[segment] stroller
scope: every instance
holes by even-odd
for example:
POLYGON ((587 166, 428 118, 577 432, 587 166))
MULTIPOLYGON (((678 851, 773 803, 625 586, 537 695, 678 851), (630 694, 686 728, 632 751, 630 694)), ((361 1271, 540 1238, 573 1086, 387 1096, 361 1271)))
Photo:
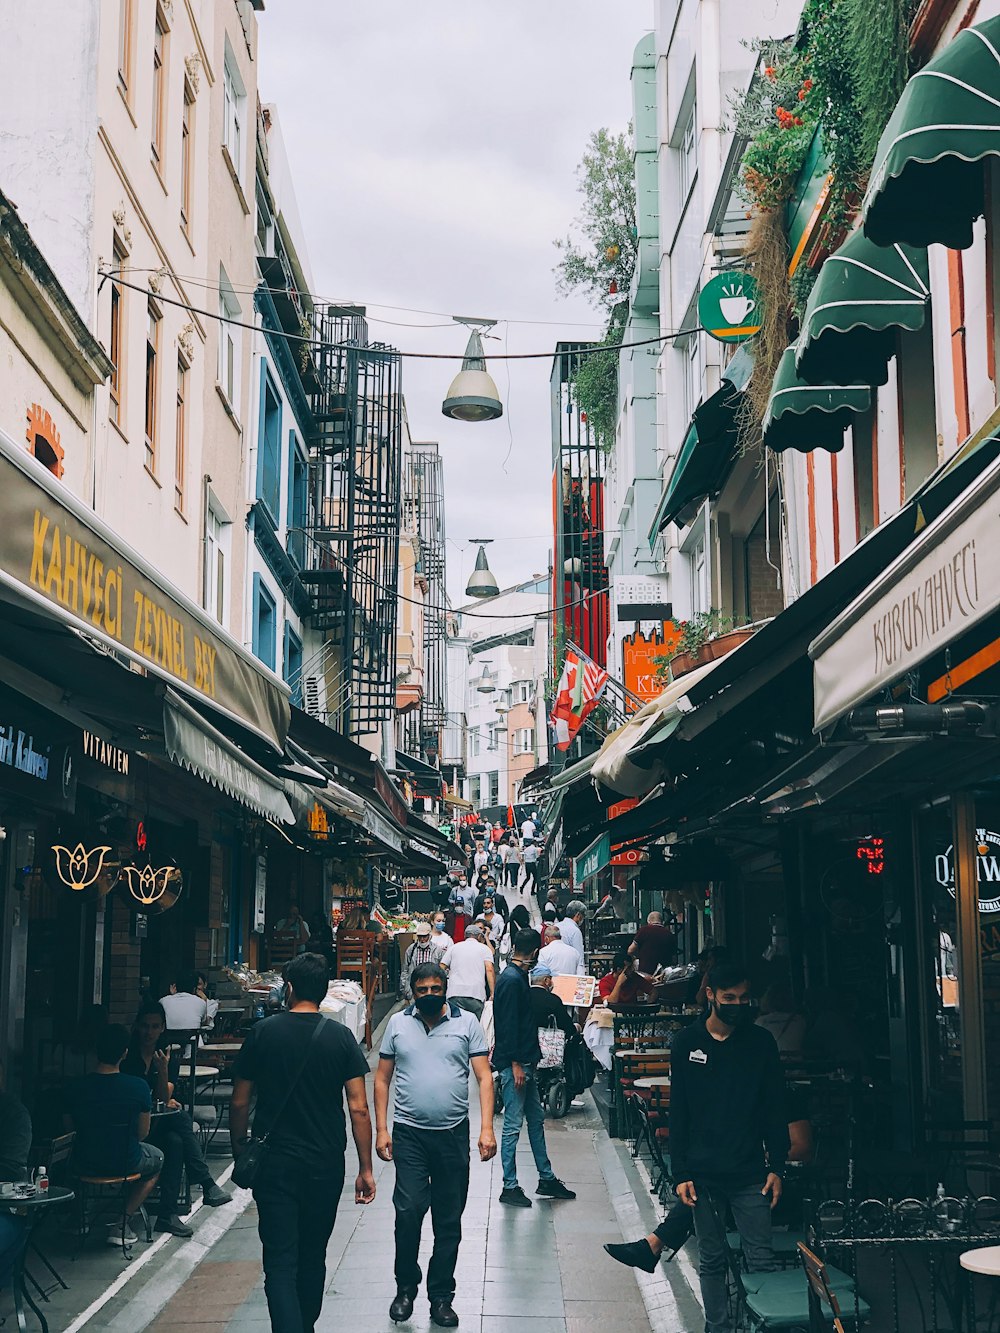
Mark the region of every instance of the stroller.
MULTIPOLYGON (((540 1100, 551 1117, 560 1119, 566 1115, 572 1099, 580 1094, 594 1082, 597 1067, 589 1050, 579 1032, 568 1038, 551 1019, 548 1027, 539 1029, 542 1058, 537 1066, 535 1076, 540 1100)), ((495 1113, 503 1110, 500 1076, 494 1072, 495 1113)))

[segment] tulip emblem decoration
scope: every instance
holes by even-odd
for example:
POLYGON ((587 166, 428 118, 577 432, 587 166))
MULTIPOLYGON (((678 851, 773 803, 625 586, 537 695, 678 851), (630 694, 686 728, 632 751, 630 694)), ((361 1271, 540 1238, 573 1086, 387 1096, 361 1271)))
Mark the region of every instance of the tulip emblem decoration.
POLYGON ((73 850, 61 845, 53 845, 52 850, 55 856, 55 868, 60 880, 74 891, 81 891, 91 886, 100 876, 104 868, 107 854, 113 849, 109 846, 101 846, 86 850, 81 842, 73 850))
POLYGON ((144 906, 149 906, 159 901, 165 893, 172 877, 178 873, 175 866, 168 865, 155 869, 148 865, 144 867, 125 866, 121 869, 129 890, 134 899, 144 906))

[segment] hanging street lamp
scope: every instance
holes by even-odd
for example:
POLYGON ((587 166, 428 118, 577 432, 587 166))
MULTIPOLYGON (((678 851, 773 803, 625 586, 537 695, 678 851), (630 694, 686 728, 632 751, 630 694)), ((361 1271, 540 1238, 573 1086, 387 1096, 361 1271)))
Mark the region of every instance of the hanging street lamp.
POLYGON ((496 320, 453 317, 457 323, 464 324, 471 329, 461 370, 453 380, 442 406, 442 412, 447 417, 467 423, 495 420, 502 416, 503 409, 495 382, 487 370, 481 338, 482 331, 493 326, 496 320))
POLYGON ((486 539, 480 541, 475 566, 466 588, 466 596, 482 599, 490 598, 499 595, 499 589, 497 581, 489 567, 485 551, 486 539))
POLYGON ((496 690, 496 685, 495 680, 490 671, 488 662, 484 662, 482 675, 478 679, 474 679, 473 684, 476 691, 483 694, 493 694, 496 690))

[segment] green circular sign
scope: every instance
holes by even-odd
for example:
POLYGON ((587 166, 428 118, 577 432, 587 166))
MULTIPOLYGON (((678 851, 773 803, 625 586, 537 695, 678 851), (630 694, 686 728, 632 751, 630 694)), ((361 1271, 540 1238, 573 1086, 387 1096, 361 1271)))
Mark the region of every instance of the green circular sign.
POLYGON ((699 322, 704 330, 719 341, 730 343, 744 341, 759 332, 761 327, 761 312, 758 288, 754 278, 748 272, 730 271, 713 277, 701 291, 698 303, 699 322))

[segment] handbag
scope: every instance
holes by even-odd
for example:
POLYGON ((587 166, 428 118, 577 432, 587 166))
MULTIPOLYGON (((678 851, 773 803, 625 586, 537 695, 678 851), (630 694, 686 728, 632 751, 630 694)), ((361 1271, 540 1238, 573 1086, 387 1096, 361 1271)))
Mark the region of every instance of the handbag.
POLYGON ((236 1159, 231 1179, 236 1186, 249 1189, 253 1187, 265 1157, 268 1139, 290 1101, 293 1093, 305 1069, 317 1038, 328 1020, 326 1016, 320 1013, 318 1022, 308 1043, 301 1063, 289 1085, 275 1115, 269 1130, 259 1138, 253 1138, 236 1159))
POLYGON ((564 1059, 566 1043, 566 1034, 562 1030, 555 1026, 555 1019, 551 1018, 549 1026, 538 1028, 538 1038, 541 1055, 536 1067, 542 1069, 561 1067, 564 1059))

